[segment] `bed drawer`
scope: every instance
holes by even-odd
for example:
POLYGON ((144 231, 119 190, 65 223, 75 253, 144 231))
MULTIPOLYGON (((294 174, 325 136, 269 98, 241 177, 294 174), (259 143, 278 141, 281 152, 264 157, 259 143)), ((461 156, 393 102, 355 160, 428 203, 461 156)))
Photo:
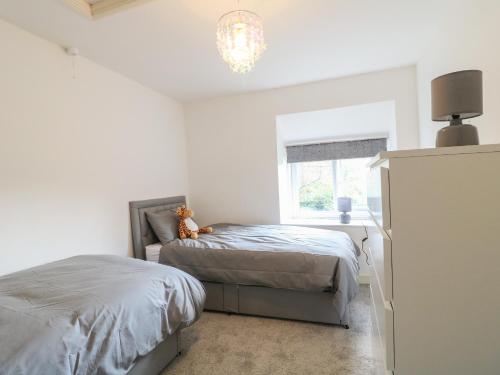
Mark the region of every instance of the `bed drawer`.
POLYGON ((224 311, 224 284, 220 283, 207 282, 203 282, 207 296, 205 305, 204 310, 220 311, 224 311))
POLYGON ((239 289, 240 297, 240 313, 244 314, 275 317, 287 319, 311 321, 318 322, 338 324, 348 324, 347 317, 339 317, 331 310, 335 310, 331 293, 313 292, 268 288, 264 287, 245 286, 240 285, 239 289))
POLYGON ((378 167, 372 168, 370 172, 368 187, 368 197, 367 202, 368 208, 375 221, 385 230, 390 230, 391 226, 390 197, 389 174, 389 169, 385 167, 379 166, 378 167))
MULTIPOLYGON (((370 288, 372 304, 372 323, 375 327, 374 332, 378 341, 378 348, 379 362, 384 363, 384 371, 394 371, 395 364, 394 349, 394 312, 391 303, 383 299, 381 291, 377 283, 371 283, 370 288)), ((377 355, 377 351, 373 354, 377 355)))
POLYGON ((392 258, 392 242, 384 230, 379 227, 373 218, 366 225, 368 239, 367 241, 367 245, 373 267, 377 281, 380 285, 384 299, 388 301, 393 300, 393 281, 392 258))
POLYGON ((224 310, 225 312, 234 313, 238 313, 239 311, 239 286, 237 285, 228 284, 224 284, 224 310))
POLYGON ((206 292, 207 296, 205 306, 205 310, 220 311, 231 313, 239 313, 239 286, 237 285, 228 284, 211 282, 203 282, 206 292))

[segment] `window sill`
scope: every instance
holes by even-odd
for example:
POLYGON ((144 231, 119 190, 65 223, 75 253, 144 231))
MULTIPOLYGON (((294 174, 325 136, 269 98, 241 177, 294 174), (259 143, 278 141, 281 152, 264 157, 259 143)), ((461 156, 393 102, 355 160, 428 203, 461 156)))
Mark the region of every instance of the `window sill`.
POLYGON ((286 225, 312 226, 319 227, 317 226, 334 227, 338 226, 341 227, 364 227, 364 220, 360 219, 352 219, 349 224, 345 224, 341 223, 339 219, 306 219, 300 218, 302 219, 287 219, 282 221, 281 224, 286 225))

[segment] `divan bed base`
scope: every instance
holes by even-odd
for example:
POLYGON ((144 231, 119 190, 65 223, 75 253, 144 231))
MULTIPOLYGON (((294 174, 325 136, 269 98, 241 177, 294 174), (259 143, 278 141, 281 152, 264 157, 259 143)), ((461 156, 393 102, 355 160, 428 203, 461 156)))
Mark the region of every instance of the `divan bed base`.
POLYGON ((179 330, 174 334, 169 336, 160 344, 148 354, 138 359, 132 368, 126 375, 154 375, 159 374, 177 357, 181 354, 181 331, 179 330))
POLYGON ((333 303, 333 294, 325 292, 310 292, 264 287, 208 282, 203 282, 206 292, 205 310, 248 315, 268 317, 338 325, 349 328, 349 307, 344 317, 339 316, 333 303))

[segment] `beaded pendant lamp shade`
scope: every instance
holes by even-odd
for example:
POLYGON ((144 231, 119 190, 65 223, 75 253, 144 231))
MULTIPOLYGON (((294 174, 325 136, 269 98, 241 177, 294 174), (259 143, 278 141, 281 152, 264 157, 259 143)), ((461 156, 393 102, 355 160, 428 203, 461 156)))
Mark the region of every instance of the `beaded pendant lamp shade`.
POLYGON ((258 60, 266 48, 264 36, 262 19, 256 14, 252 12, 244 10, 237 10, 225 14, 219 19, 217 27, 217 44, 218 50, 223 59, 229 66, 232 71, 237 73, 244 74, 252 70, 258 60))

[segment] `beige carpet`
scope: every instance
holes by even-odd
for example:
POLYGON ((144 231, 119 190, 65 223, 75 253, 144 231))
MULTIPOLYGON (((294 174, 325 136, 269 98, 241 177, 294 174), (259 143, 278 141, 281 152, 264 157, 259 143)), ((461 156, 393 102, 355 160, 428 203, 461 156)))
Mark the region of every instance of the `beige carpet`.
POLYGON ((369 310, 369 292, 367 286, 362 286, 360 293, 351 306, 351 329, 347 330, 340 327, 264 318, 251 317, 218 313, 204 313, 201 319, 194 326, 184 330, 182 338, 183 354, 166 369, 163 375, 200 374, 206 375, 243 374, 261 375, 276 374, 298 375, 307 374, 321 375, 326 374, 358 374, 369 375, 374 373, 374 362, 371 352, 370 334, 371 326, 369 310))

